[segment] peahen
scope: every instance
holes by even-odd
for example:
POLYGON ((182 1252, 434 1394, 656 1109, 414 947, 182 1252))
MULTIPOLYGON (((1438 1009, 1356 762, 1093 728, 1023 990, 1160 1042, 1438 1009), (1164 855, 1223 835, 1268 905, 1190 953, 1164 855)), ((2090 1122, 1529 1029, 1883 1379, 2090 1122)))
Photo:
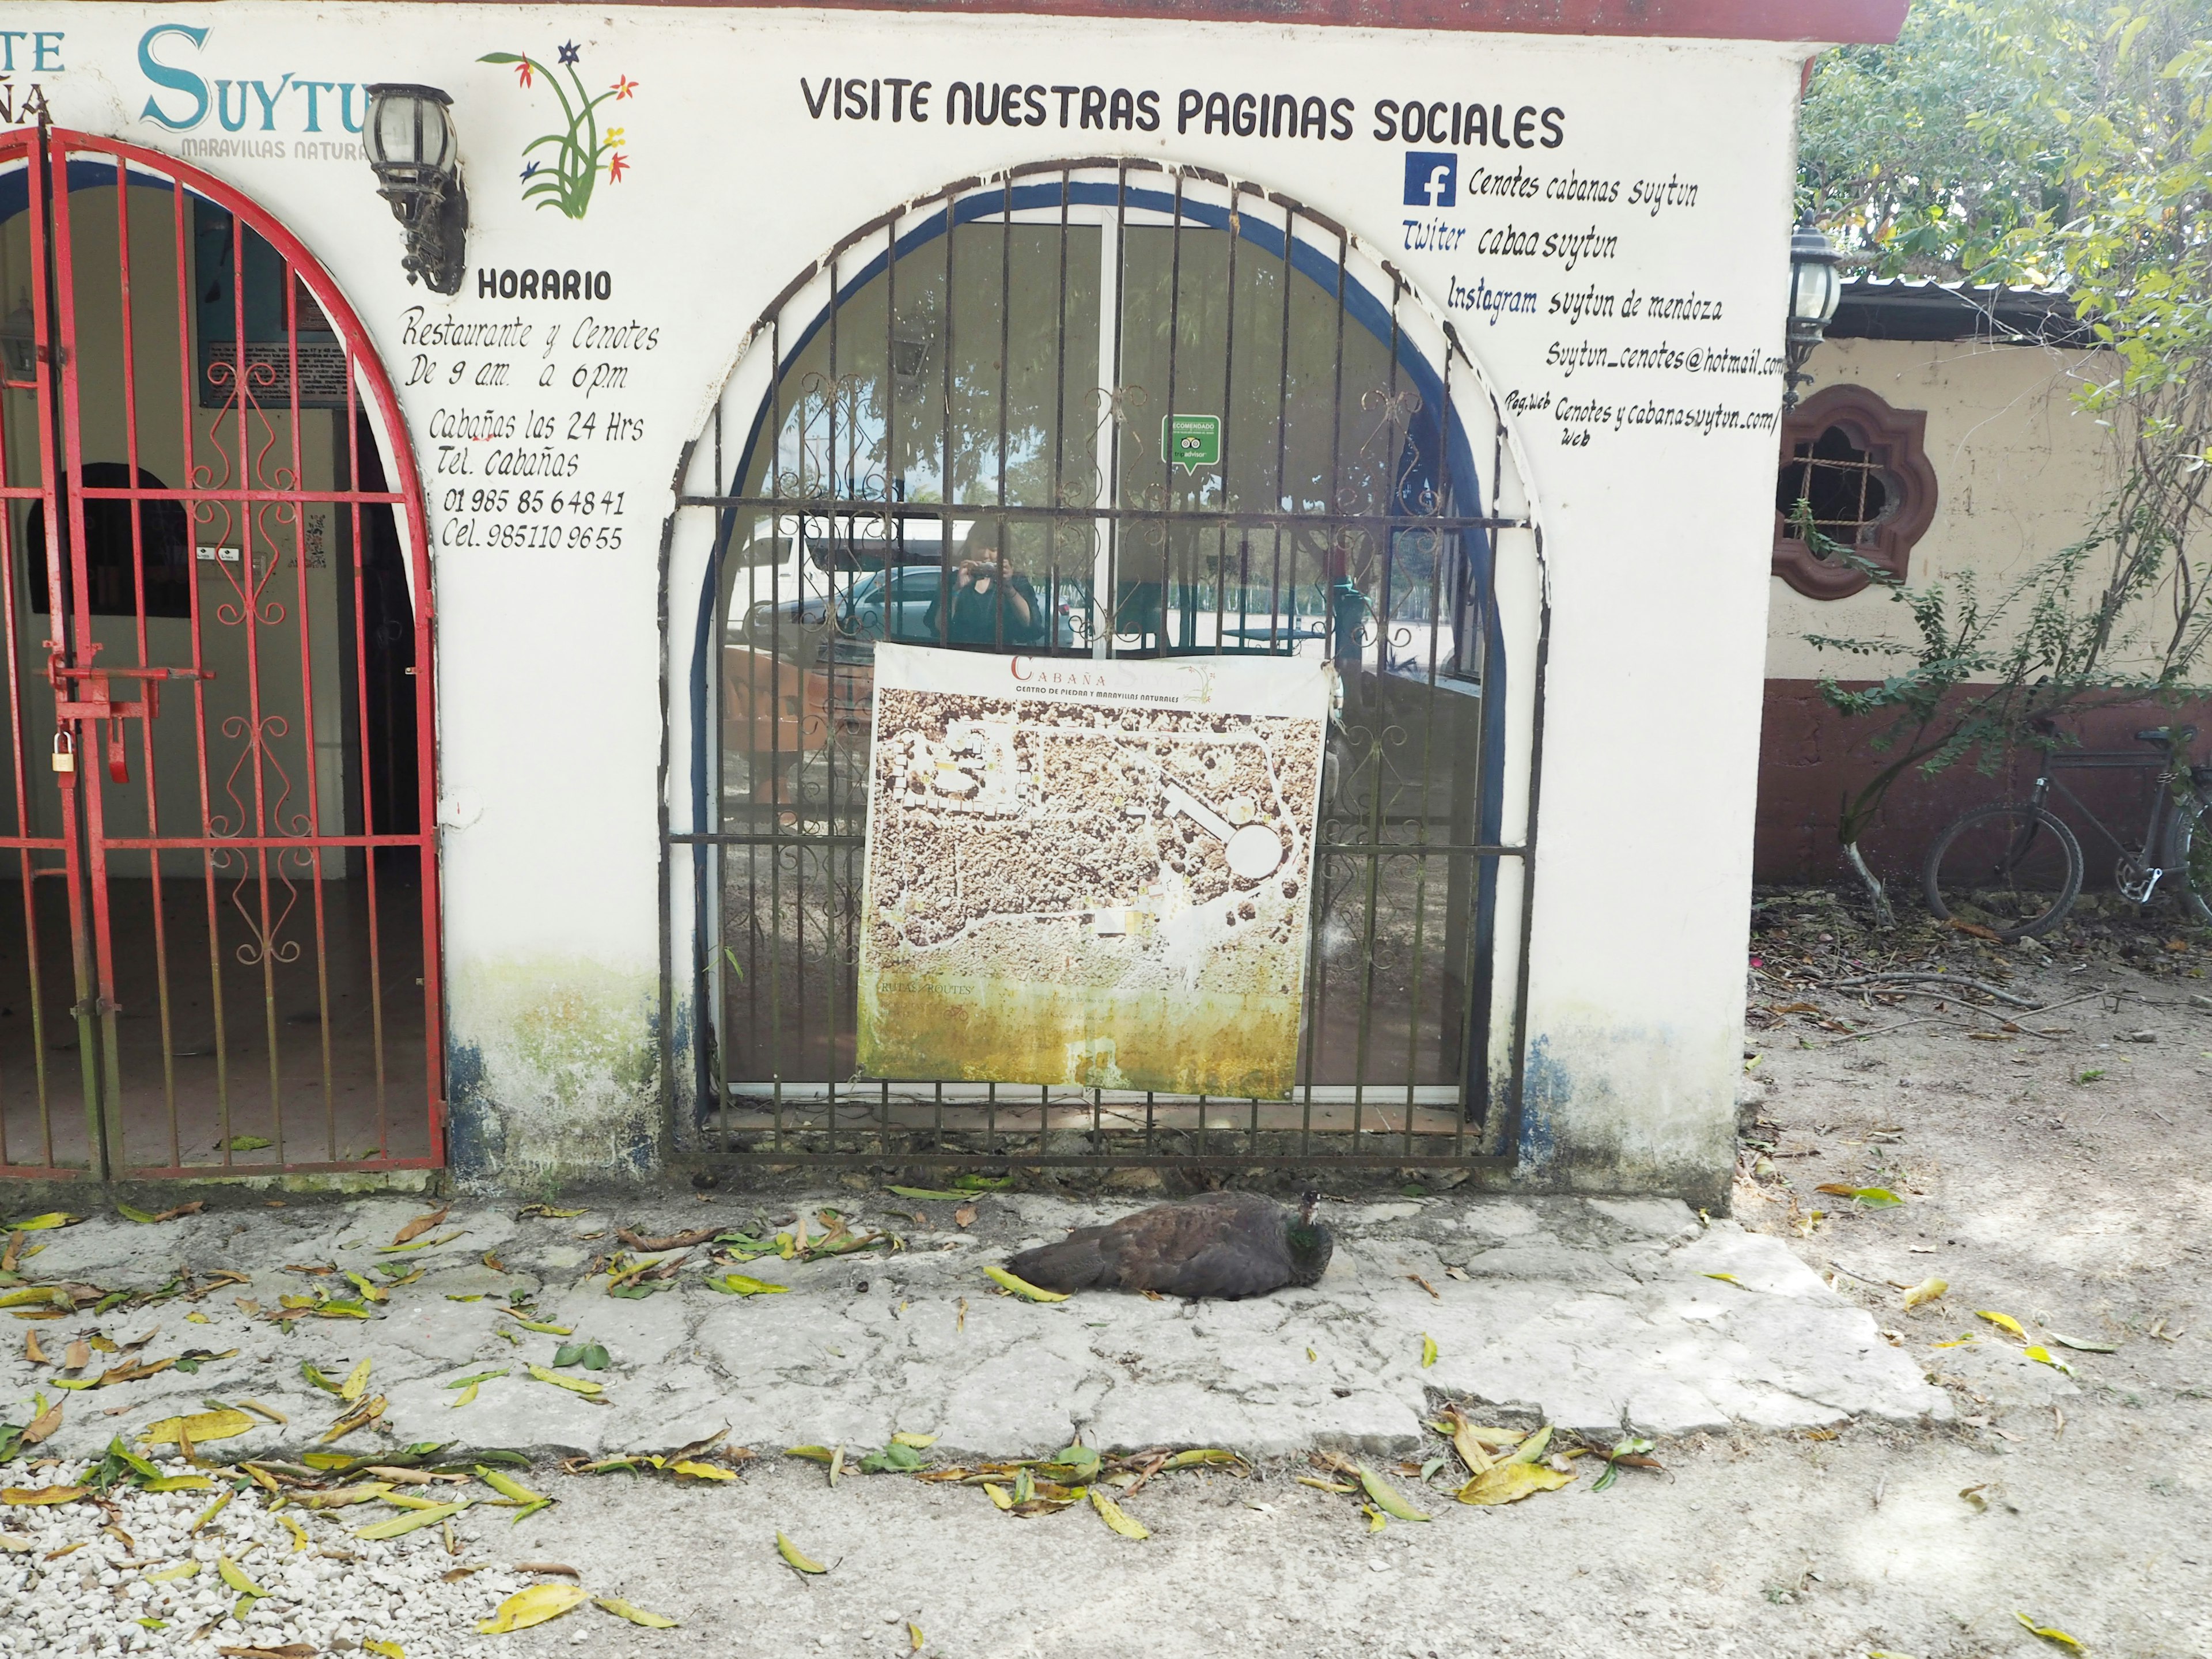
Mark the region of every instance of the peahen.
POLYGON ((1318 1194, 1309 1191, 1296 1217, 1262 1195, 1236 1192, 1214 1193, 1184 1203, 1157 1205, 1104 1225, 1074 1229, 1066 1240, 1021 1253, 1009 1261, 1009 1272, 1041 1288, 1066 1291, 1093 1288, 1118 1288, 1194 1297, 1240 1298, 1265 1294, 1286 1285, 1311 1286, 1323 1276, 1334 1249, 1331 1233, 1314 1219, 1318 1194))

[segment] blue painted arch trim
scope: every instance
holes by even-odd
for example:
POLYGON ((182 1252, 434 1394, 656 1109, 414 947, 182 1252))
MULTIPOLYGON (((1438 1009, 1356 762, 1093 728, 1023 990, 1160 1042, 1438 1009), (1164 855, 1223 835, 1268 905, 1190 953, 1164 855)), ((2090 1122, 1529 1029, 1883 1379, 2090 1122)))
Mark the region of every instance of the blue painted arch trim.
MULTIPOLYGON (((1390 349, 1423 402, 1407 434, 1409 443, 1424 435, 1424 453, 1442 455, 1456 517, 1482 515, 1481 484, 1467 434, 1434 365, 1396 328, 1392 308, 1334 256, 1277 227, 1214 203, 1180 198, 1171 191, 1084 180, 979 187, 953 200, 951 214, 934 212, 840 282, 831 299, 793 339, 773 369, 777 383, 827 324, 832 310, 848 302, 889 266, 945 234, 950 226, 975 223, 1023 211, 1056 211, 1062 206, 1132 207, 1206 228, 1230 230, 1262 251, 1286 263, 1334 299, 1340 293, 1346 315, 1390 349)), ((694 833, 712 831, 707 762, 720 573, 737 508, 720 512, 696 608, 689 693, 692 735, 690 773, 694 833)), ((1497 605, 1486 605, 1479 837, 1497 845, 1502 830, 1507 661, 1497 605)), ((1493 957, 1498 861, 1492 857, 1480 864, 1472 956, 1482 974, 1493 957)), ((1490 1085, 1473 1063, 1477 1037, 1486 1049, 1490 997, 1486 977, 1463 1041, 1469 1045, 1464 1096, 1471 1110, 1490 1085)), ((1496 548, 1488 531, 1470 529, 1460 536, 1474 592, 1491 593, 1496 548)), ((694 992, 702 981, 711 915, 708 860, 695 866, 694 992)), ((738 495, 763 437, 774 400, 764 397, 738 456, 726 493, 738 495)), ((694 1023, 695 1100, 703 1118, 710 1087, 706 1037, 714 1018, 703 1009, 694 1023)))
MULTIPOLYGON (((29 210, 30 169, 26 163, 0 169, 0 223, 29 210)), ((115 185, 117 172, 114 163, 72 160, 66 167, 66 187, 69 192, 115 185)), ((124 176, 129 186, 156 190, 167 193, 180 188, 188 195, 198 195, 188 185, 125 164, 124 176)))

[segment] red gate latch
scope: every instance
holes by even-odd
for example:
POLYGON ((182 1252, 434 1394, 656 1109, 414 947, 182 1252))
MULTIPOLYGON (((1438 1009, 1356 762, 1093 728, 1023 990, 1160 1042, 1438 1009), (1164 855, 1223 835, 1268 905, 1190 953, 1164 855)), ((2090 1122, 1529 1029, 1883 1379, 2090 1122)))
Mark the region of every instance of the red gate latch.
POLYGON ((110 777, 118 783, 128 783, 127 757, 123 738, 123 721, 131 718, 150 720, 159 715, 159 683, 165 679, 214 680, 214 671, 173 667, 81 667, 64 665, 57 654, 49 657, 49 676, 56 690, 56 714, 58 720, 106 720, 108 724, 107 757, 110 777), (145 693, 141 700, 118 702, 112 697, 110 680, 117 678, 143 682, 145 693), (66 695, 69 681, 83 682, 82 695, 73 699, 66 695))

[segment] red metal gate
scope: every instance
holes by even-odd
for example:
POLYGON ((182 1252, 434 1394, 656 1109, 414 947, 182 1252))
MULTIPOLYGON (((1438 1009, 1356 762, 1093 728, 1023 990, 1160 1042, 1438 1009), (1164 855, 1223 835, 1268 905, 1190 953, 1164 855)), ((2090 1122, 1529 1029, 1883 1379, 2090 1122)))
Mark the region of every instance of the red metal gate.
POLYGON ((12 769, 0 813, 0 1176, 125 1179, 259 1170, 432 1166, 443 1161, 428 554, 417 477, 389 379, 337 284, 295 239, 240 194, 202 172, 136 145, 45 127, 0 136, 0 538, 12 769))

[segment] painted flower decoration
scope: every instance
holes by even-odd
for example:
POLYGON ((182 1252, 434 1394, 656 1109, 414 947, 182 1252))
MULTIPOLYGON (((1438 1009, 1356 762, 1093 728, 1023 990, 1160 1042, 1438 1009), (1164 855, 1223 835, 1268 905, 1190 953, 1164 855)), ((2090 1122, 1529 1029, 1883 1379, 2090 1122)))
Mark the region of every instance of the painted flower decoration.
POLYGON ((523 144, 522 193, 525 202, 537 208, 552 207, 571 219, 584 219, 603 167, 607 183, 619 182, 631 167, 629 157, 619 147, 626 141, 626 127, 600 128, 600 112, 605 103, 630 99, 640 84, 625 75, 595 96, 588 91, 578 70, 582 48, 572 40, 556 46, 557 69, 525 54, 501 52, 483 54, 477 62, 515 67, 520 88, 528 89, 542 76, 559 101, 562 125, 523 144))

